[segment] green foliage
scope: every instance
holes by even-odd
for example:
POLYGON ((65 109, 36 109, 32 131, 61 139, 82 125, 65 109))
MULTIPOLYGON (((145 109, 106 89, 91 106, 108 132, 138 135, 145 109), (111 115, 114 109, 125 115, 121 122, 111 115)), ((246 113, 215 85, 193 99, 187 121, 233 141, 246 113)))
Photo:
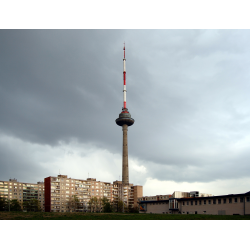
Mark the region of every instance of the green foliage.
POLYGON ((0 197, 0 211, 8 211, 8 204, 6 199, 2 197, 0 197))
POLYGON ((32 199, 30 200, 24 201, 23 204, 23 210, 29 212, 33 211, 34 212, 40 212, 41 210, 39 202, 37 199, 32 199))
POLYGON ((103 209, 101 210, 105 213, 111 213, 112 211, 112 207, 110 201, 105 197, 103 197, 102 202, 103 209))
POLYGON ((18 200, 16 199, 12 200, 10 202, 10 211, 22 211, 21 206, 18 200))
POLYGON ((125 212, 126 208, 126 207, 123 201, 119 200, 117 206, 117 212, 123 212, 123 208, 125 212))
POLYGON ((22 211, 21 206, 18 200, 17 199, 9 200, 5 199, 7 198, 0 197, 0 211, 22 211))
POLYGON ((139 213, 139 209, 138 206, 136 207, 129 208, 129 213, 139 213))
POLYGON ((75 195, 73 195, 69 200, 67 203, 67 210, 70 212, 75 212, 79 209, 81 208, 78 197, 75 195))
POLYGON ((113 211, 116 212, 120 213, 127 212, 128 212, 128 209, 126 205, 123 201, 119 199, 118 202, 114 202, 113 205, 113 211))
POLYGON ((88 205, 89 203, 89 211, 92 212, 102 212, 100 211, 107 213, 113 212, 112 211, 112 207, 110 201, 105 197, 101 198, 93 197, 89 200, 88 205))
POLYGON ((88 205, 89 203, 89 208, 90 212, 101 212, 102 204, 102 200, 101 198, 93 197, 89 200, 88 205))

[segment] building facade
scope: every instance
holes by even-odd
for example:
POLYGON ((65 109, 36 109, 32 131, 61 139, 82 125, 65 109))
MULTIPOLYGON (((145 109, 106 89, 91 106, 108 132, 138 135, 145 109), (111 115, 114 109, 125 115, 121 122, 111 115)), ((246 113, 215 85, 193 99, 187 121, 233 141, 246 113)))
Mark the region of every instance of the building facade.
MULTIPOLYGON (((90 212, 91 210, 89 205, 89 201, 94 197, 101 199, 105 196, 115 209, 117 206, 118 202, 123 200, 125 205, 131 208, 138 206, 138 197, 142 197, 143 193, 143 186, 133 186, 133 184, 129 184, 128 186, 123 186, 121 181, 114 181, 113 184, 106 182, 96 181, 96 178, 87 178, 87 180, 77 179, 68 178, 67 175, 59 175, 56 177, 51 176, 44 179, 45 193, 45 212, 90 212)), ((99 209, 102 211, 102 208, 99 209)))
POLYGON ((106 197, 110 202, 113 198, 113 188, 111 183, 98 181, 94 178, 89 178, 86 180, 68 178, 67 175, 59 175, 56 177, 48 177, 44 179, 45 187, 45 212, 74 212, 72 211, 81 212, 85 212, 89 211, 88 201, 93 197, 101 198, 106 197))
POLYGON ((9 179, 9 181, 0 181, 0 197, 2 197, 8 200, 18 200, 23 210, 25 210, 24 204, 32 200, 38 200, 40 207, 41 211, 44 211, 44 183, 42 182, 37 182, 37 184, 31 183, 26 183, 17 181, 17 179, 9 179))
POLYGON ((115 208, 118 203, 118 201, 123 201, 126 208, 127 207, 129 209, 134 209, 138 208, 138 198, 143 196, 143 187, 139 185, 134 186, 133 184, 129 183, 129 185, 123 185, 122 181, 114 181, 113 184, 113 199, 112 201, 114 205, 115 208))
POLYGON ((250 214, 250 192, 245 193, 241 194, 233 194, 217 196, 213 196, 210 194, 200 194, 197 190, 192 192, 175 192, 171 195, 160 195, 156 196, 146 197, 139 198, 140 213, 152 213, 175 214, 201 214, 224 215, 243 215, 250 214))

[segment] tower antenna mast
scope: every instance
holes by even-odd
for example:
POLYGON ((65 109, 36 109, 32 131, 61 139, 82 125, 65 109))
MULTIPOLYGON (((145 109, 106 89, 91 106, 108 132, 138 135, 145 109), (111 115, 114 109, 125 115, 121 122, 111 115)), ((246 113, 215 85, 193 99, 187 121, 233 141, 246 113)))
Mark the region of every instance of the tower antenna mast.
POLYGON ((126 109, 126 66, 125 51, 125 42, 124 44, 124 49, 123 47, 124 52, 123 65, 123 108, 126 109))

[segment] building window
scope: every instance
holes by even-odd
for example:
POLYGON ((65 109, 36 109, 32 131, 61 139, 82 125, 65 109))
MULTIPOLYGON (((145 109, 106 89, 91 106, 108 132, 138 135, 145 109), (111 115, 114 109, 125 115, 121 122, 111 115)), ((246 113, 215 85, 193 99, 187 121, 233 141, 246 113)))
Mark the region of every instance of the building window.
POLYGON ((216 204, 216 199, 213 199, 213 204, 216 204))
POLYGON ((187 201, 187 205, 189 205, 189 201, 187 201))
POLYGON ((199 205, 201 205, 201 200, 199 200, 199 205))
POLYGON ((240 198, 240 202, 241 202, 245 201, 243 199, 245 198, 241 197, 240 198))
POLYGON ((193 205, 193 201, 191 201, 191 205, 193 205))
POLYGON ((226 199, 224 197, 223 202, 225 205, 226 203, 226 199))
POLYGON ((232 198, 229 198, 229 203, 232 203, 232 198))
POLYGON ((247 197, 247 202, 250 202, 250 197, 247 197))
POLYGON ((186 213, 189 214, 189 212, 186 213))
POLYGON ((235 199, 234 197, 234 202, 237 203, 238 202, 236 197, 235 199))
POLYGON ((211 200, 208 200, 208 204, 211 204, 211 200))
POLYGON ((183 202, 183 205, 185 205, 185 202, 183 202))
POLYGON ((218 199, 218 204, 221 204, 221 199, 218 199))
POLYGON ((206 205, 206 200, 204 200, 204 205, 206 205))
POLYGON ((197 201, 195 201, 195 205, 197 205, 197 201))
POLYGON ((204 214, 206 214, 206 211, 203 211, 204 214))

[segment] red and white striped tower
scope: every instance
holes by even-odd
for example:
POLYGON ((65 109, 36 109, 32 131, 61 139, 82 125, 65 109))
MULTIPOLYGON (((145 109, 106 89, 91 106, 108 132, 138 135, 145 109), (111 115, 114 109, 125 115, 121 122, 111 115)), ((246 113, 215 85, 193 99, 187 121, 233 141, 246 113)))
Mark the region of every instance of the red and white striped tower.
POLYGON ((126 66, 125 51, 125 42, 124 44, 124 49, 123 47, 124 52, 123 65, 123 108, 126 109, 126 66))
POLYGON ((123 106, 122 111, 119 115, 119 118, 116 119, 116 124, 123 127, 123 150, 122 169, 122 182, 123 186, 129 185, 129 178, 128 159, 128 151, 127 134, 128 126, 130 126, 134 124, 134 120, 131 116, 127 108, 126 103, 126 68, 125 49, 125 43, 123 48, 124 52, 123 65, 123 106))

